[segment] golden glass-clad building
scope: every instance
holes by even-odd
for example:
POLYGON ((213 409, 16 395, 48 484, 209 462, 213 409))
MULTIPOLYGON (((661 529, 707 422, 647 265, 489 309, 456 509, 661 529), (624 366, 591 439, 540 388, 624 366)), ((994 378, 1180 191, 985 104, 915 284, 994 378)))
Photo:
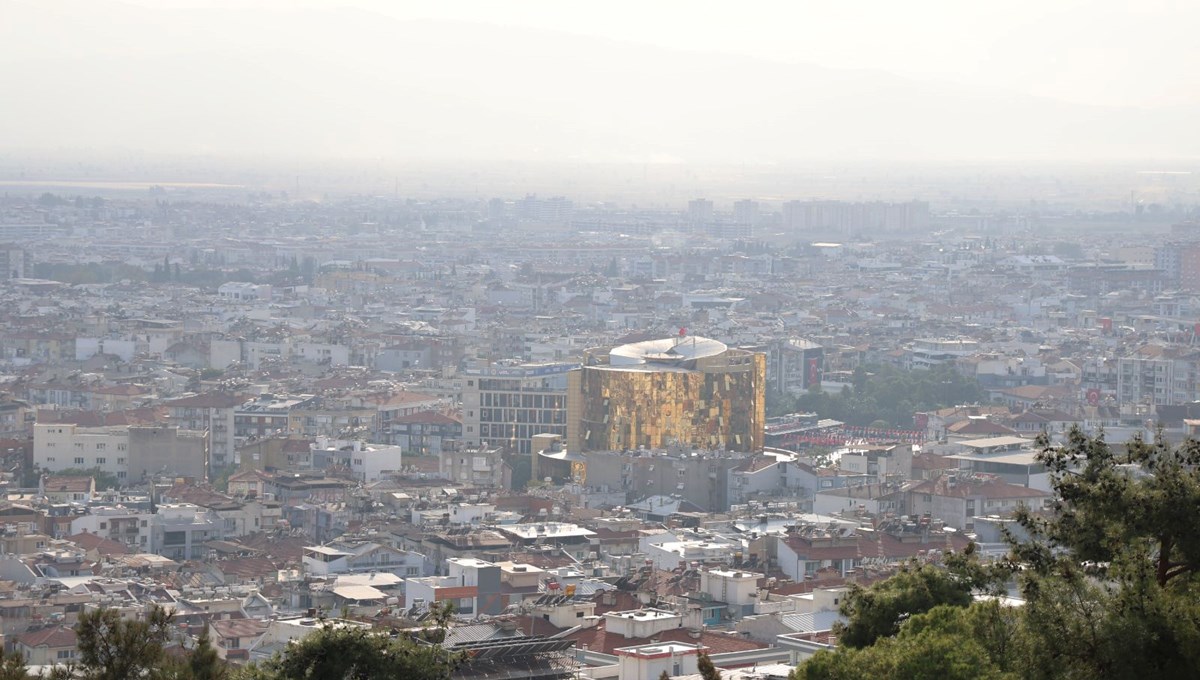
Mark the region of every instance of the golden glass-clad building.
POLYGON ((677 443, 699 448, 751 451, 763 448, 765 415, 765 354, 730 348, 718 341, 700 337, 681 337, 635 343, 608 349, 595 349, 585 352, 583 366, 568 375, 568 446, 577 451, 618 450, 639 448, 660 448, 677 443))

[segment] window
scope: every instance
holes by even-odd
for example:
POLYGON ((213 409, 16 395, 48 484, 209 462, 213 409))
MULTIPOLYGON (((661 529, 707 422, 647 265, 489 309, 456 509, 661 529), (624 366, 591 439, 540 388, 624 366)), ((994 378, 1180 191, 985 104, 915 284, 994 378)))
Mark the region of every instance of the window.
POLYGON ((66 659, 71 659, 73 656, 73 650, 58 650, 56 655, 57 659, 63 660, 66 659))
POLYGON ((107 445, 106 443, 97 443, 94 447, 98 450, 105 450, 107 445))
POLYGON ((117 473, 117 477, 121 479, 127 478, 126 477, 126 472, 124 471, 118 471, 117 473))
POLYGON ((106 458, 104 457, 97 457, 96 462, 97 465, 102 465, 106 464, 106 458))
POLYGON ((107 528, 107 524, 106 522, 102 522, 98 525, 101 530, 105 530, 107 528))
MULTIPOLYGON (((117 444, 117 450, 120 451, 126 451, 127 449, 127 445, 122 443, 118 443, 120 444, 117 444)), ((194 429, 196 428, 191 428, 194 429)))
POLYGON ((118 457, 117 460, 117 464, 120 465, 124 465, 126 461, 126 459, 122 457, 118 457))
POLYGON ((80 457, 76 457, 75 459, 74 457, 74 464, 79 465, 83 465, 84 463, 84 458, 80 457))

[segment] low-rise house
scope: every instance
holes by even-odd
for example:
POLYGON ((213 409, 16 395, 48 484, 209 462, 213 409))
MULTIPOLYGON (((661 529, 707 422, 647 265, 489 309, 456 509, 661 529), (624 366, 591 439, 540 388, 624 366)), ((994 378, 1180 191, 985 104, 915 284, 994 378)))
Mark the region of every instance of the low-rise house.
POLYGON ((50 503, 89 503, 96 497, 96 483, 94 478, 90 476, 65 476, 49 475, 42 478, 39 491, 50 503))
POLYGON ((52 666, 58 664, 68 664, 77 660, 78 656, 76 632, 71 628, 62 625, 49 627, 20 635, 16 640, 15 651, 23 656, 26 664, 30 666, 52 666))
POLYGON ((1023 506, 1037 511, 1054 498, 1050 492, 1005 482, 993 475, 946 475, 938 479, 925 481, 908 489, 910 515, 931 517, 944 521, 947 526, 963 531, 972 531, 973 519, 978 515, 1008 515, 1023 506))
POLYGON ((231 662, 246 662, 250 657, 250 651, 263 637, 270 625, 268 621, 252 618, 230 618, 210 621, 209 626, 209 634, 219 658, 231 662))
POLYGON ((305 574, 316 577, 323 577, 332 575, 377 572, 390 573, 402 578, 418 577, 432 572, 431 566, 424 555, 373 542, 351 543, 335 542, 321 546, 309 546, 304 549, 303 564, 305 574))

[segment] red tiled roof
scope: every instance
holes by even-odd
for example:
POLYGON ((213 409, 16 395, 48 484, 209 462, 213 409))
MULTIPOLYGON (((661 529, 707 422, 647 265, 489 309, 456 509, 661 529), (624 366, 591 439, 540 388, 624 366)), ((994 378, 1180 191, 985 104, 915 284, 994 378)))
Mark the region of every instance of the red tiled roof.
POLYGON ((228 480, 229 482, 252 481, 269 481, 273 479, 273 476, 260 470, 252 469, 232 474, 228 480))
POLYGON ((518 630, 526 635, 535 636, 552 636, 564 631, 539 616, 540 617, 534 617, 526 615, 522 615, 514 618, 518 630))
POLYGON ((51 648, 66 647, 76 647, 77 639, 75 631, 71 628, 63 626, 57 626, 23 634, 17 638, 19 643, 31 648, 46 646, 51 648))
POLYGON ((998 434, 1018 434, 1013 429, 986 419, 968 419, 949 425, 946 429, 955 434, 998 434))
POLYGON ((71 536, 66 539, 85 550, 97 550, 101 555, 116 554, 129 554, 128 548, 122 543, 108 539, 93 533, 85 532, 71 536))
POLYGON ((50 409, 37 409, 36 414, 37 424, 70 424, 82 427, 99 427, 105 425, 105 414, 98 411, 64 410, 50 409))
POLYGON ((912 462, 912 468, 916 470, 958 469, 959 463, 956 459, 952 459, 932 453, 924 453, 913 457, 912 462))
POLYGON ((269 626, 268 622, 256 619, 242 618, 232 618, 212 621, 211 624, 216 633, 223 638, 239 638, 256 637, 265 633, 269 626))
POLYGON ((256 557, 247 557, 225 560, 216 562, 214 566, 227 576, 235 576, 245 579, 254 579, 268 577, 272 577, 278 569, 271 559, 256 557))
POLYGON ((167 498, 176 499, 182 502, 191 503, 203 507, 210 507, 229 504, 234 500, 230 497, 211 489, 199 487, 186 483, 180 483, 175 485, 163 494, 167 498))
POLYGON ((944 479, 936 479, 923 482, 911 488, 910 492, 958 498, 980 497, 986 499, 1007 499, 1042 498, 1051 496, 1048 492, 1008 483, 1000 480, 991 480, 983 482, 974 482, 967 480, 960 480, 952 486, 944 479))
POLYGON ((461 424, 461 419, 447 415, 438 411, 430 410, 411 414, 393 419, 392 423, 416 423, 442 425, 461 424))
POLYGON ((640 608, 641 604, 633 593, 626 591, 614 590, 610 590, 603 593, 598 593, 593 597, 593 601, 597 604, 595 611, 596 616, 612 611, 626 611, 640 608), (614 604, 610 605, 605 605, 606 593, 610 596, 614 598, 614 604))
POLYGON ((854 543, 840 546, 822 546, 814 547, 800 536, 790 536, 783 542, 803 560, 840 560, 880 556, 893 560, 914 557, 924 552, 949 548, 959 551, 966 548, 971 541, 959 532, 932 534, 924 540, 904 540, 882 531, 874 531, 871 536, 866 533, 858 534, 854 543))

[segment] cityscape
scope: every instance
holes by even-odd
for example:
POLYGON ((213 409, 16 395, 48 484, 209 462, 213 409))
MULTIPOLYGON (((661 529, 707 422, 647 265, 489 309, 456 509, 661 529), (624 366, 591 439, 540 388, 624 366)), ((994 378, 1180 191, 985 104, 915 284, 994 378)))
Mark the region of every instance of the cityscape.
MULTIPOLYGON (((379 143, 367 156, 351 144, 331 152, 334 135, 287 150, 214 125, 214 141, 186 136, 189 117, 121 132, 137 122, 98 100, 92 132, 81 123, 62 126, 62 145, 44 141, 27 99, 0 119, 0 678, 339 678, 799 680, 803 678, 1195 677, 1200 672, 1195 585, 1200 570, 1200 172, 1192 139, 1174 149, 1170 121, 1185 108, 1146 105, 1144 147, 1113 103, 1012 99, 1024 116, 1092 108, 1114 134, 1080 152, 1096 130, 1063 128, 1050 142, 1014 127, 957 157, 960 129, 930 143, 929 155, 908 158, 892 145, 891 124, 843 142, 787 138, 757 156, 739 148, 779 132, 756 114, 710 144, 690 141, 686 125, 717 127, 727 113, 720 105, 667 129, 675 112, 669 91, 630 95, 646 98, 639 113, 616 112, 618 101, 576 110, 563 103, 584 91, 603 100, 607 81, 630 63, 712 69, 715 83, 756 83, 784 68, 759 54, 693 53, 686 33, 651 46, 598 22, 595 33, 550 33, 550 12, 511 24, 418 16, 410 21, 315 3, 314 15, 266 2, 11 6, 32 32, 61 10, 63 31, 95 14, 147 41, 141 57, 84 37, 63 63, 92 63, 106 53, 132 80, 174 68, 180 79, 155 94, 129 95, 149 112, 193 80, 196 94, 218 86, 185 67, 200 54, 213 59, 212 81, 230 78, 257 11, 277 19, 282 46, 298 18, 330 22, 311 35, 363 36, 362 61, 433 50, 407 101, 429 105, 386 135, 374 128, 392 110, 362 72, 347 72, 339 88, 363 88, 361 134, 379 143), (486 122, 463 125, 440 88, 444 30, 481 47, 505 43, 479 79, 557 48, 597 69, 594 91, 577 80, 546 96, 544 148, 526 110, 503 128, 498 84, 464 87, 487 109, 486 122), (228 45, 189 52, 209 22, 230 21, 228 45)), ((246 122, 299 98, 285 80, 244 91, 246 122)), ((819 76, 858 85, 855 97, 887 98, 888 72, 819 76)), ((324 100, 278 125, 304 131, 310 116, 353 119, 324 100)), ((925 106, 960 98, 949 90, 912 90, 925 106)), ((847 104, 833 87, 814 100, 847 104)))

